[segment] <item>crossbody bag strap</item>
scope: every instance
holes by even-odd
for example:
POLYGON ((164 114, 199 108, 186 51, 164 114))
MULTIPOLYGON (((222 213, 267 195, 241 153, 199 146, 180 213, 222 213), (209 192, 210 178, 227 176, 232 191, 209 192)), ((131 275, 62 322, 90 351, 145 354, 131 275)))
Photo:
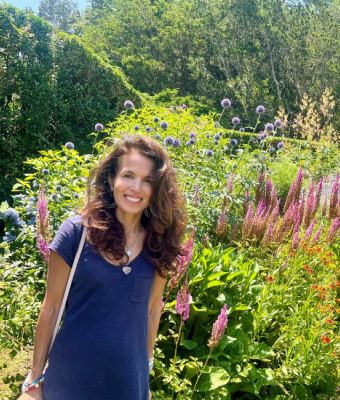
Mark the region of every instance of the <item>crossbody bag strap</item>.
POLYGON ((48 353, 49 354, 53 345, 61 320, 65 307, 68 296, 73 279, 78 263, 87 235, 87 228, 83 227, 82 237, 81 238, 76 255, 74 259, 67 283, 62 301, 59 312, 58 317, 56 322, 52 339, 48 353))

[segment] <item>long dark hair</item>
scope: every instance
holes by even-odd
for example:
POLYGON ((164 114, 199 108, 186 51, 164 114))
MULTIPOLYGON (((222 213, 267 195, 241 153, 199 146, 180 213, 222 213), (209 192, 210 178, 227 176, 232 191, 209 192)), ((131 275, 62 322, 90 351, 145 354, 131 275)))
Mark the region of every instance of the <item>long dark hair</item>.
POLYGON ((116 217, 115 208, 111 208, 114 200, 108 181, 109 176, 114 179, 119 170, 122 156, 132 151, 136 152, 154 161, 154 169, 152 175, 152 193, 149 205, 150 217, 142 214, 141 223, 146 232, 143 248, 143 252, 146 258, 157 268, 157 272, 164 278, 178 266, 178 256, 183 254, 182 242, 186 227, 185 222, 187 217, 184 198, 178 186, 176 179, 176 174, 166 153, 160 145, 152 139, 147 137, 131 135, 124 135, 123 139, 105 159, 90 172, 87 188, 87 195, 85 205, 82 211, 82 223, 88 227, 88 241, 95 246, 98 252, 110 253, 116 259, 128 257, 125 251, 126 240, 123 227, 116 217))

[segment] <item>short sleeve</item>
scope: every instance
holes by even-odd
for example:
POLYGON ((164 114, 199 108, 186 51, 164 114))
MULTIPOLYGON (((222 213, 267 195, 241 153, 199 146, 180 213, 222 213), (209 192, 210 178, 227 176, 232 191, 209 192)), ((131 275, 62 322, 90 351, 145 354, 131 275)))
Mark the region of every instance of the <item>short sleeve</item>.
POLYGON ((81 216, 78 216, 66 219, 62 224, 56 235, 50 244, 49 249, 54 251, 63 258, 63 259, 69 266, 71 269, 80 242, 82 231, 81 216))

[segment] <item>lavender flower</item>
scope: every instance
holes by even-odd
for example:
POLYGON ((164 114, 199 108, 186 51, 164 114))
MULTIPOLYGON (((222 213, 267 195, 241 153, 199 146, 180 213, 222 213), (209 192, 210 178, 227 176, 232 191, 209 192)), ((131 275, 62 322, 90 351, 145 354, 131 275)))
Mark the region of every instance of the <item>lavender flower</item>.
POLYGON ((213 151, 211 150, 207 150, 205 154, 206 154, 207 157, 212 157, 213 155, 213 151))
POLYGON ((272 132, 274 129, 274 125, 270 123, 267 123, 265 126, 265 130, 268 132, 272 132))
POLYGON ((304 240, 307 241, 312 234, 316 221, 317 223, 317 218, 315 218, 310 225, 306 231, 304 236, 304 240))
POLYGON ((170 136, 169 136, 167 137, 166 137, 164 141, 165 145, 169 145, 169 146, 173 144, 174 138, 170 136))
POLYGON ((69 150, 73 150, 74 148, 74 144, 71 142, 67 142, 65 145, 65 147, 69 150))
POLYGON ((213 126, 214 128, 218 128, 220 126, 219 122, 214 122, 213 126))
POLYGON ((281 128, 282 126, 283 125, 281 120, 277 119, 274 123, 274 126, 278 128, 281 128))
POLYGON ((160 139, 160 135, 159 134, 155 134, 154 138, 155 136, 155 139, 159 140, 160 139))
POLYGON ((283 142, 279 142, 277 146, 280 150, 281 149, 285 147, 285 146, 283 142))
POLYGON ((152 131, 152 128, 148 126, 145 128, 145 130, 148 134, 149 133, 152 131))
POLYGON ((173 147, 177 148, 181 146, 181 141, 179 139, 175 138, 173 141, 173 147))
POLYGON ((217 320, 213 325, 212 334, 208 344, 209 347, 213 347, 217 346, 224 335, 225 330, 228 322, 227 313, 227 304, 224 304, 223 309, 222 307, 221 312, 217 320))
POLYGON ((95 130, 99 132, 99 131, 103 131, 104 129, 104 128, 103 124, 99 123, 98 122, 95 126, 95 130))
POLYGON ((220 135, 219 134, 215 134, 214 137, 215 140, 218 141, 221 139, 220 135))
POLYGON ((225 159, 226 158, 222 156, 221 159, 222 160, 224 161, 225 159))
POLYGON ((232 172, 229 179, 227 183, 227 189, 229 193, 231 193, 233 189, 233 185, 234 173, 232 172))
POLYGON ((131 100, 126 100, 124 103, 124 107, 129 110, 133 108, 134 108, 134 106, 133 102, 129 101, 131 100))
POLYGON ((238 125, 240 123, 240 119, 238 117, 234 117, 232 120, 232 124, 234 125, 238 125))
POLYGON ((156 124, 157 123, 159 122, 159 118, 158 117, 154 117, 153 120, 156 124))
POLYGON ((140 130, 140 126, 138 125, 134 125, 134 129, 135 131, 139 131, 140 130))
POLYGON ((291 244, 290 250, 292 251, 296 251, 298 249, 301 239, 300 237, 299 239, 299 236, 300 232, 296 232, 293 237, 291 244))
POLYGON ((221 102, 221 106, 224 108, 230 108, 231 106, 231 101, 228 99, 223 99, 221 102))
POLYGON ((265 140, 267 138, 267 134, 263 132, 261 132, 258 136, 261 141, 265 140))
POLYGON ((245 132, 245 129, 243 127, 238 130, 241 132, 245 132))
POLYGON ((36 217, 37 227, 38 232, 44 239, 48 241, 51 239, 50 234, 50 230, 48 217, 49 217, 48 205, 48 201, 45 195, 44 189, 45 188, 41 187, 39 195, 37 207, 38 207, 38 212, 36 217))
POLYGON ((230 144, 230 145, 234 147, 238 145, 238 143, 236 139, 231 139, 230 144))
POLYGON ((47 169, 43 169, 42 172, 44 175, 49 175, 50 173, 51 172, 47 169))
POLYGON ((256 113, 260 114, 264 114, 265 113, 265 109, 264 106, 260 105, 256 108, 256 113))
MULTIPOLYGON (((218 236, 223 235, 224 238, 227 234, 227 229, 228 229, 227 225, 228 215, 226 215, 226 209, 224 209, 221 214, 217 222, 216 231, 216 233, 218 236)), ((231 191, 232 189, 232 183, 231 185, 231 191)))
POLYGON ((165 130, 167 130, 169 126, 169 125, 166 121, 162 121, 160 124, 160 127, 165 130))

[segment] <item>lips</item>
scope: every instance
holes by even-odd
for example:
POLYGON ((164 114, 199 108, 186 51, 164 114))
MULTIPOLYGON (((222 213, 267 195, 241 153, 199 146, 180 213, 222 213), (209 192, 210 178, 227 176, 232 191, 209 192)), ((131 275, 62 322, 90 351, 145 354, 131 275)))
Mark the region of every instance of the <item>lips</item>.
POLYGON ((142 200, 142 198, 137 196, 131 195, 124 195, 125 199, 131 204, 139 204, 142 200))

